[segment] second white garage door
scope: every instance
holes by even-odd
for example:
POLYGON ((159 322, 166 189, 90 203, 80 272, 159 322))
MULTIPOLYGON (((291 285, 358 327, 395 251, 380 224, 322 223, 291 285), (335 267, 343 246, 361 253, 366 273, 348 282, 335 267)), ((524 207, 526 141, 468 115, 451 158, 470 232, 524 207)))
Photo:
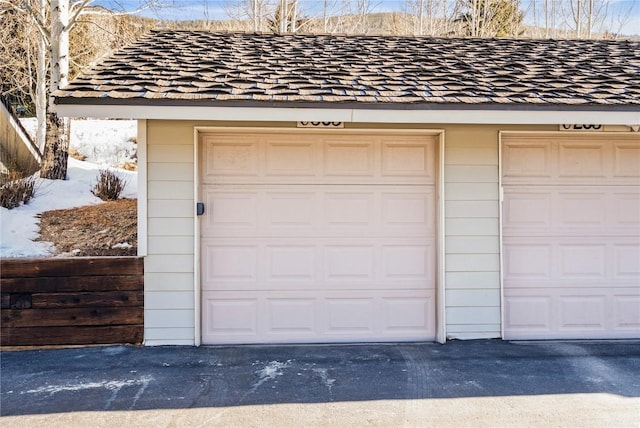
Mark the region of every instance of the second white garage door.
POLYGON ((505 337, 509 339, 640 338, 640 137, 636 134, 552 134, 546 135, 514 134, 503 138, 503 178, 504 192, 503 215, 504 256, 505 337))
POLYGON ((431 340, 435 337, 436 205, 436 136, 337 132, 328 133, 302 132, 219 133, 203 134, 200 143, 201 196, 207 210, 201 221, 202 342, 206 344, 422 340, 431 340))

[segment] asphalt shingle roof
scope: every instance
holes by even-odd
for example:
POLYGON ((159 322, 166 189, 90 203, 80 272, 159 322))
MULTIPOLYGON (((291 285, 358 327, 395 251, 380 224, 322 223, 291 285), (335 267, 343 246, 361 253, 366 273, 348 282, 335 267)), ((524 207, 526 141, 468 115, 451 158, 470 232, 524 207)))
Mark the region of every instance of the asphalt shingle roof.
POLYGON ((179 31, 153 31, 133 45, 123 49, 79 76, 65 88, 57 92, 58 102, 71 103, 81 101, 95 103, 150 104, 192 103, 217 105, 230 102, 257 103, 321 103, 382 104, 390 107, 449 104, 506 105, 640 106, 640 41, 491 39, 317 35, 289 35, 179 31))

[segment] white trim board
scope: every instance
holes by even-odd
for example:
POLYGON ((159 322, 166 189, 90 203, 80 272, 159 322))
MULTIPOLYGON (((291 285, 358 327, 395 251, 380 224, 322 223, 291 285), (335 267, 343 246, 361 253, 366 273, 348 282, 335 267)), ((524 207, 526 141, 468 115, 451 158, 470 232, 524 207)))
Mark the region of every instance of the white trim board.
POLYGON ((467 124, 565 124, 569 123, 615 125, 640 125, 640 109, 633 111, 586 111, 561 109, 555 110, 467 110, 461 109, 439 110, 419 110, 314 108, 276 107, 272 108, 246 107, 135 106, 129 105, 108 105, 60 104, 55 107, 61 116, 78 117, 174 120, 258 121, 323 121, 373 123, 431 123, 446 124, 450 123, 467 124))
POLYGON ((447 335, 446 326, 446 269, 445 265, 446 259, 446 244, 445 224, 446 220, 445 211, 445 146, 446 142, 445 135, 445 130, 440 131, 438 145, 438 163, 437 186, 437 259, 436 263, 437 269, 436 300, 436 342, 443 344, 446 342, 447 335))
POLYGON ((137 152, 138 166, 137 199, 138 225, 137 229, 138 243, 138 256, 143 257, 147 255, 148 248, 147 235, 148 224, 147 207, 147 154, 147 121, 143 119, 137 121, 137 152))

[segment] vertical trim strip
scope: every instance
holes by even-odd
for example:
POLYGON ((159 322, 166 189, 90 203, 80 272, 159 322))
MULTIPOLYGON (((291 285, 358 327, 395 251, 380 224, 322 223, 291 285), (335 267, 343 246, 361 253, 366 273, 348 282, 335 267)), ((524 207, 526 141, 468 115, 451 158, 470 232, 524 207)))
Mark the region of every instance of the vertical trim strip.
POLYGON ((147 205, 147 201, 148 197, 147 192, 147 169, 147 120, 143 119, 137 121, 137 194, 137 218, 138 224, 137 229, 138 251, 137 253, 139 257, 147 256, 148 248, 147 242, 148 238, 147 233, 148 218, 147 205))
POLYGON ((503 176, 502 147, 502 143, 503 131, 499 131, 498 140, 498 169, 499 205, 499 254, 499 272, 500 294, 500 337, 504 340, 504 314, 505 310, 504 305, 505 298, 504 297, 504 277, 503 272, 504 262, 503 239, 503 207, 504 201, 503 176))
POLYGON ((439 137, 438 151, 439 155, 438 194, 438 225, 437 252, 438 256, 437 267, 437 284, 436 307, 437 326, 436 327, 436 341, 440 343, 445 343, 447 338, 446 325, 446 270, 445 263, 446 259, 445 242, 445 176, 445 131, 442 130, 439 137))
POLYGON ((201 344, 201 274, 200 245, 200 222, 201 216, 197 216, 195 205, 199 200, 200 196, 200 185, 199 178, 200 174, 199 165, 199 130, 194 126, 194 155, 193 159, 194 163, 194 208, 194 286, 193 290, 194 294, 194 346, 200 346, 201 344))

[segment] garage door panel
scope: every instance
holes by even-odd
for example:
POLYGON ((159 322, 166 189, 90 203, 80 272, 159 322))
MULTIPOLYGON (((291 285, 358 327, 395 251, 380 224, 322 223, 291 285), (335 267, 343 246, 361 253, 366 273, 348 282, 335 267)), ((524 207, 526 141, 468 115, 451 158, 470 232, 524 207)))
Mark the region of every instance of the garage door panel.
POLYGON ((338 342, 375 340, 382 337, 386 340, 423 340, 435 334, 434 316, 435 302, 433 291, 417 293, 402 291, 351 291, 347 292, 326 290, 322 291, 284 291, 263 293, 215 292, 203 292, 204 311, 203 316, 203 341, 215 343, 245 343, 338 342))
POLYGON ((557 275, 559 279, 566 279, 573 280, 586 279, 605 280, 606 276, 607 252, 607 248, 604 244, 583 243, 581 244, 558 244, 557 251, 559 256, 558 260, 557 275))
POLYGON ((503 209, 503 229, 506 236, 542 236, 572 235, 581 236, 588 235, 621 236, 640 235, 640 191, 630 186, 563 186, 559 187, 543 186, 528 186, 515 185, 505 187, 503 209))
POLYGON ((232 230, 247 230, 247 233, 256 233, 258 225, 258 219, 259 193, 255 191, 248 191, 244 190, 235 192, 204 192, 204 198, 205 208, 207 212, 207 216, 201 217, 204 224, 202 229, 208 234, 215 234, 215 230, 222 229, 234 233, 232 230))
POLYGON ((593 177, 605 178, 608 172, 611 168, 607 163, 608 159, 606 151, 606 142, 593 142, 589 143, 577 142, 560 142, 558 149, 558 159, 557 174, 560 179, 566 179, 586 177, 590 178, 593 177))
POLYGON ((258 144, 255 142, 239 143, 238 141, 230 141, 218 141, 214 144, 210 144, 207 140, 204 147, 204 166, 202 174, 204 178, 220 176, 259 176, 258 144))
POLYGON ((509 333, 509 339, 572 338, 636 337, 640 332, 640 293, 636 285, 632 287, 608 289, 600 287, 589 288, 539 287, 535 289, 513 289, 505 290, 505 328, 509 333))
POLYGON ((266 247, 266 282, 273 282, 289 281, 302 282, 313 282, 317 277, 317 264, 319 247, 303 245, 277 246, 270 245, 266 247))
POLYGON ((375 191, 357 192, 347 192, 343 190, 337 191, 327 191, 324 195, 324 215, 320 212, 320 217, 325 226, 350 227, 356 226, 363 227, 373 227, 377 222, 375 208, 377 204, 375 191))
POLYGON ((628 330, 632 332, 640 332, 640 291, 631 289, 623 290, 618 290, 614 297, 614 316, 615 324, 614 328, 617 330, 628 330))
POLYGON ((375 248, 371 245, 362 245, 358 246, 352 245, 330 245, 325 248, 324 279, 328 281, 343 281, 347 280, 354 281, 364 281, 371 282, 376 275, 373 269, 375 265, 375 248))
POLYGON ((380 212, 382 213, 381 226, 386 227, 400 227, 407 226, 431 235, 435 235, 435 200, 433 188, 424 188, 411 191, 398 191, 392 192, 385 189, 381 195, 381 203, 380 212))
POLYGON ((636 237, 609 237, 605 239, 601 237, 556 237, 552 243, 544 235, 534 237, 505 237, 503 253, 504 265, 503 269, 504 279, 511 287, 521 287, 521 282, 546 280, 552 283, 572 282, 576 285, 598 283, 626 283, 637 281, 640 285, 640 240, 636 237))
POLYGON ((640 149, 637 142, 637 136, 601 136, 597 135, 567 136, 532 136, 504 137, 502 146, 503 182, 510 185, 519 183, 545 185, 602 184, 604 179, 610 185, 636 185, 640 172, 640 149))
POLYGON ((520 295, 511 293, 505 295, 505 299, 504 303, 505 329, 508 329, 511 337, 522 337, 521 334, 542 333, 546 334, 552 331, 551 319, 552 317, 552 298, 542 293, 538 295, 528 293, 520 295))
POLYGON ((264 163, 266 176, 286 177, 287 176, 315 176, 317 172, 317 164, 318 160, 317 149, 311 142, 301 142, 295 139, 282 136, 274 141, 266 137, 264 142, 265 150, 265 158, 264 163))
POLYGON ((258 334, 258 299, 251 297, 235 297, 228 296, 216 298, 207 293, 203 293, 204 319, 203 318, 204 330, 204 335, 222 335, 245 336, 253 336, 258 334))
POLYGON ((581 189, 577 190, 558 191, 556 199, 560 206, 555 208, 559 210, 559 217, 556 224, 566 227, 587 227, 602 228, 606 226, 606 213, 607 193, 603 190, 596 190, 586 191, 581 189))
POLYGON ((428 284, 433 284, 435 279, 434 247, 426 245, 388 245, 382 247, 382 263, 383 270, 382 275, 384 279, 391 281, 399 279, 405 279, 422 281, 428 284))
POLYGON ((201 280, 203 290, 215 290, 322 289, 378 289, 399 288, 409 290, 435 287, 435 245, 425 244, 421 238, 396 239, 383 244, 369 238, 352 239, 352 244, 346 245, 338 238, 315 238, 313 246, 304 237, 287 240, 280 239, 278 244, 271 244, 269 238, 257 243, 254 238, 234 239, 202 239, 203 274, 201 280))
POLYGON ((625 142, 619 142, 614 144, 614 176, 622 178, 636 178, 640 177, 640 148, 637 143, 625 142))
POLYGON ((621 134, 617 135, 543 136, 509 136, 503 140, 504 199, 503 210, 503 270, 505 317, 504 321, 505 337, 510 339, 581 338, 640 338, 640 179, 640 137, 621 134))
POLYGON ((258 246, 252 245, 230 244, 228 245, 205 245, 202 249, 202 257, 206 262, 202 280, 205 285, 215 283, 216 281, 235 282, 254 282, 258 280, 259 276, 258 268, 259 264, 258 260, 260 250, 258 246))
POLYGON ((539 189, 531 190, 527 188, 514 187, 504 190, 503 215, 503 228, 508 232, 510 228, 518 231, 522 228, 526 228, 549 229, 553 227, 552 220, 552 212, 551 208, 554 198, 551 190, 547 189, 537 190, 539 189))
POLYGON ((435 183, 435 172, 434 149, 435 141, 421 141, 414 138, 397 138, 391 139, 383 138, 382 143, 382 174, 385 176, 398 177, 407 176, 420 177, 424 178, 426 183, 432 184, 435 183))
POLYGON ((261 191, 262 201, 259 215, 264 224, 261 225, 261 231, 272 226, 284 228, 297 228, 304 227, 305 229, 317 223, 315 219, 315 209, 317 205, 316 200, 318 196, 315 191, 293 191, 288 192, 280 191, 261 191))
POLYGON ((586 330, 593 331, 604 331, 606 328, 606 320, 610 317, 606 317, 607 295, 591 295, 581 292, 580 295, 561 295, 557 297, 560 305, 559 312, 559 316, 560 324, 558 328, 558 332, 569 331, 582 331, 586 330))
POLYGON ((398 188, 382 185, 344 186, 281 186, 240 185, 236 186, 203 186, 206 214, 203 218, 202 237, 245 236, 276 236, 280 237, 311 236, 418 236, 435 237, 435 190, 429 186, 407 186, 398 188))
POLYGON ((550 280, 553 276, 553 268, 551 262, 553 258, 553 246, 541 240, 537 243, 522 241, 511 240, 509 243, 505 241, 503 253, 504 266, 503 268, 505 281, 509 281, 509 284, 517 284, 516 280, 550 280))
POLYGON ((375 147, 373 142, 363 142, 357 143, 347 138, 341 139, 333 139, 325 145, 324 156, 324 167, 323 172, 325 176, 349 176, 372 177, 377 175, 375 160, 375 147))
POLYGON ((281 184, 285 183, 308 184, 346 184, 350 183, 373 184, 435 184, 435 149, 437 140, 436 136, 395 136, 391 138, 372 134, 332 134, 249 133, 243 134, 220 134, 202 137, 202 153, 200 165, 201 181, 206 184, 221 183, 242 183, 281 184))
POLYGON ((640 244, 628 243, 614 243, 614 278, 618 280, 636 280, 640 288, 640 244))
POLYGON ((503 163, 503 179, 506 182, 521 182, 530 180, 533 177, 540 181, 546 181, 552 178, 551 166, 552 158, 551 152, 552 146, 546 142, 523 138, 518 141, 505 141, 502 151, 503 163))
POLYGON ((267 327, 268 331, 274 334, 291 334, 311 336, 318 330, 317 319, 314 313, 315 311, 316 299, 312 298, 292 298, 283 297, 281 298, 269 298, 264 301, 267 308, 267 327))
POLYGON ((614 220, 614 224, 619 225, 623 227, 627 227, 640 230, 640 190, 635 191, 631 190, 625 191, 619 190, 612 193, 612 202, 608 205, 613 212, 614 220))

